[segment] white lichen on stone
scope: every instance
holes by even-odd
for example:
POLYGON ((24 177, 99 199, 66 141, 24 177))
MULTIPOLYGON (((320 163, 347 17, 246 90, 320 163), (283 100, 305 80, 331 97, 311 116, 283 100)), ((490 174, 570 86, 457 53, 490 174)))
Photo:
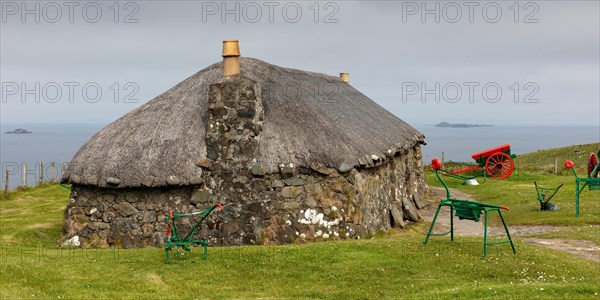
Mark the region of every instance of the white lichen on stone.
POLYGON ((77 235, 75 235, 61 244, 61 246, 66 247, 79 247, 81 244, 79 240, 79 236, 77 235))
POLYGON ((305 211, 304 212, 304 219, 300 219, 298 222, 301 224, 310 225, 310 224, 323 226, 327 228, 337 225, 340 223, 341 219, 336 219, 332 221, 328 221, 324 219, 324 217, 323 213, 318 213, 317 210, 309 208, 305 211))

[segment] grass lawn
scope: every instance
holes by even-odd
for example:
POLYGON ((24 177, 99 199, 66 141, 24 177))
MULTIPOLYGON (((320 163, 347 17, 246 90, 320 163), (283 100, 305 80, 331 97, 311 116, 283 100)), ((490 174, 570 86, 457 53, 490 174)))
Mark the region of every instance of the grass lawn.
MULTIPOLYGON (((457 237, 453 243, 446 237, 432 238, 426 248, 422 243, 428 225, 423 222, 405 229, 386 232, 369 239, 275 246, 209 247, 208 261, 202 261, 200 247, 170 265, 165 264, 164 249, 60 249, 56 245, 62 227, 63 211, 68 199, 68 191, 56 185, 44 186, 11 193, 9 200, 0 200, 0 299, 69 299, 110 298, 129 299, 184 298, 323 298, 336 299, 359 298, 531 298, 598 299, 600 292, 600 267, 598 263, 564 253, 526 244, 517 240, 517 255, 512 254, 508 245, 490 246, 487 259, 482 259, 482 239, 457 237)), ((479 201, 507 205, 512 209, 505 214, 509 225, 522 224, 548 224, 565 226, 564 230, 548 235, 599 241, 600 207, 599 193, 586 191, 582 194, 580 218, 574 217, 574 179, 572 175, 549 175, 542 172, 520 170, 520 174, 508 180, 489 180, 477 187, 463 186, 457 180, 449 179, 451 186, 471 194, 479 201), (557 212, 539 212, 533 181, 550 186, 566 184, 553 200, 562 208, 557 212)), ((428 180, 431 185, 438 185, 429 172, 428 180)))

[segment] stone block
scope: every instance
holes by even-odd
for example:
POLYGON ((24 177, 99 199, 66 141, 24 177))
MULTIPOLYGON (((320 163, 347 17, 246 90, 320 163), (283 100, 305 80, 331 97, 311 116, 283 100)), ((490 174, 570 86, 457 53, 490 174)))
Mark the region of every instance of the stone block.
POLYGON ((424 198, 422 194, 416 194, 414 195, 413 196, 413 200, 417 208, 418 209, 422 209, 424 208, 426 204, 424 200, 424 198))
POLYGON ((210 199, 211 195, 209 191, 207 190, 202 189, 198 189, 193 192, 191 198, 190 197, 190 202, 194 204, 203 203, 207 203, 210 199))
POLYGON ((110 228, 110 225, 106 223, 102 222, 91 222, 87 224, 87 228, 93 231, 105 230, 110 228))
POLYGON ((152 223, 156 221, 156 212, 152 211, 147 211, 143 213, 142 223, 152 223))
POLYGON ((146 187, 151 187, 153 184, 155 180, 156 179, 152 176, 146 176, 142 179, 141 184, 146 187))
POLYGON ((191 178, 190 177, 189 183, 192 185, 199 185, 203 183, 203 179, 202 176, 195 176, 191 178))
POLYGON ((282 180, 276 179, 272 181, 271 186, 274 188, 280 188, 284 186, 284 184, 282 180))
POLYGON ((404 216, 403 213, 396 207, 394 205, 391 209, 391 213, 394 220, 396 226, 400 226, 401 228, 405 227, 406 224, 404 220, 404 216))
POLYGON ((284 184, 288 186, 300 186, 304 184, 305 182, 302 178, 296 177, 292 177, 283 180, 284 184))
POLYGON ((405 218, 414 222, 420 221, 420 217, 417 211, 417 209, 414 203, 407 197, 403 197, 402 200, 402 204, 404 215, 405 218))
POLYGON ((138 213, 138 211, 134 206, 127 202, 121 202, 121 203, 114 205, 113 208, 114 209, 121 215, 125 217, 127 217, 138 213))
POLYGON ((212 165, 212 160, 208 158, 201 158, 196 161, 196 165, 200 167, 206 168, 207 169, 211 169, 212 165))
POLYGON ((282 187, 281 195, 286 198, 295 198, 300 195, 303 191, 303 188, 300 186, 287 186, 283 188, 282 187))
POLYGON ((113 212, 106 212, 102 214, 102 220, 106 223, 110 223, 115 217, 115 213, 113 212))
POLYGON ((119 185, 121 182, 121 180, 115 177, 108 177, 106 180, 107 183, 111 185, 119 185))
POLYGON ((179 185, 180 184, 180 180, 177 176, 173 175, 170 175, 167 179, 167 184, 173 186, 179 185))

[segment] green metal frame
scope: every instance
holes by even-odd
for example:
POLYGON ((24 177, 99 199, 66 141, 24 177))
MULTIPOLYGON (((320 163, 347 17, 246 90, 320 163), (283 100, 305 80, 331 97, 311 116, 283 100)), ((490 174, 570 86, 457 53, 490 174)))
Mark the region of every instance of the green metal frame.
POLYGON ((430 236, 444 236, 450 234, 451 241, 454 241, 453 219, 454 213, 460 220, 465 219, 472 220, 479 223, 481 217, 481 213, 484 212, 484 226, 483 257, 487 257, 487 246, 510 243, 513 253, 516 254, 516 250, 508 229, 504 218, 501 212, 501 209, 509 210, 506 207, 487 204, 477 202, 468 200, 462 200, 451 198, 448 186, 446 184, 442 179, 438 170, 435 170, 436 176, 443 185, 446 192, 446 198, 442 199, 437 209, 434 217, 430 226, 426 237, 424 243, 426 245, 430 236), (497 211, 502 221, 508 240, 493 242, 487 242, 488 220, 489 213, 497 211), (436 221, 441 208, 445 206, 450 207, 450 231, 443 233, 432 233, 436 221))
POLYGON ((542 210, 544 205, 545 204, 549 202, 552 197, 554 197, 558 191, 563 185, 564 184, 560 184, 557 188, 549 188, 538 186, 536 182, 534 180, 534 184, 536 188, 537 198, 540 204, 540 210, 542 210))
POLYGON ((165 245, 166 262, 171 264, 171 260, 169 252, 173 247, 175 250, 175 255, 178 257, 182 257, 183 253, 178 250, 180 248, 186 251, 191 251, 190 246, 195 245, 201 245, 203 248, 203 260, 207 260, 207 253, 208 241, 203 238, 202 240, 192 239, 192 237, 203 221, 207 218, 210 213, 218 207, 223 210, 221 203, 217 203, 209 208, 201 211, 189 213, 178 214, 171 211, 169 212, 167 232, 167 241, 165 245), (201 215, 201 218, 185 236, 181 236, 175 224, 176 219, 184 217, 191 217, 201 215))
POLYGON ((591 177, 578 177, 578 176, 574 168, 571 169, 576 179, 576 206, 575 204, 576 210, 576 217, 580 216, 579 215, 579 196, 587 185, 590 191, 596 190, 600 190, 600 177, 594 177, 600 170, 600 164, 597 164, 594 169, 590 176, 591 177))

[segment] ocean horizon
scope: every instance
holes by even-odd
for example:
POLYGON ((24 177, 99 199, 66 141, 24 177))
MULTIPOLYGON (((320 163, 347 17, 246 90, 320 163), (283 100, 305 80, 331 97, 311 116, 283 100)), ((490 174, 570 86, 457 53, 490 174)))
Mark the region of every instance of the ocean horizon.
MULTIPOLYGON (((503 144, 510 144, 512 152, 517 155, 546 149, 579 144, 600 143, 600 127, 594 126, 520 126, 503 125, 490 127, 452 128, 443 128, 430 125, 414 125, 414 127, 426 136, 427 145, 422 145, 423 161, 428 164, 434 157, 441 157, 443 152, 445 161, 472 162, 471 154, 477 152, 503 144)), ((40 173, 40 162, 43 162, 43 176, 45 180, 51 179, 52 169, 51 162, 55 163, 55 177, 60 178, 63 164, 68 163, 75 154, 84 143, 107 124, 30 124, 2 123, 0 127, 0 158, 2 162, 2 188, 5 183, 5 171, 9 170, 9 188, 14 188, 23 184, 23 164, 28 165, 27 177, 28 185, 34 185, 38 180, 40 173), (5 131, 11 131, 18 128, 26 129, 32 132, 28 134, 6 134, 5 131)))

